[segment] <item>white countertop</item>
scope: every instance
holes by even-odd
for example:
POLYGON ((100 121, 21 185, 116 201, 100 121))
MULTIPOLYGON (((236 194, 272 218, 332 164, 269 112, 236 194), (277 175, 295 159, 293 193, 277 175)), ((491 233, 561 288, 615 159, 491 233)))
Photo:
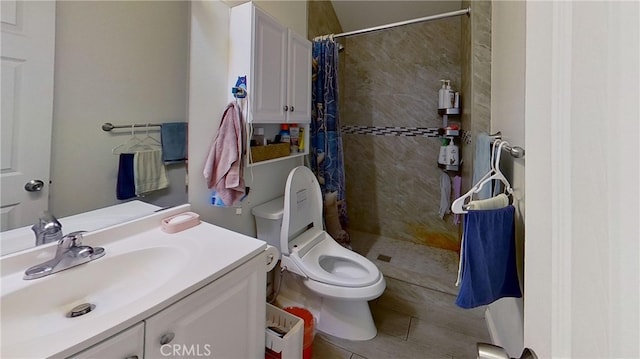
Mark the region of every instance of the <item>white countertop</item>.
POLYGON ((97 343, 148 317, 234 269, 266 249, 265 242, 203 222, 195 227, 173 234, 164 233, 160 228, 161 219, 189 210, 189 205, 184 205, 162 211, 138 220, 90 233, 83 238, 84 245, 105 247, 106 255, 100 259, 35 280, 22 280, 25 269, 53 257, 55 244, 46 245, 3 257, 0 261, 2 277, 2 336, 0 353, 3 358, 36 358, 68 356, 97 343), (86 301, 96 304, 96 309, 83 317, 67 318, 63 315, 74 306, 86 301), (48 297, 30 299, 29 294, 47 289, 48 297), (33 300, 32 309, 23 308, 21 302, 33 300))

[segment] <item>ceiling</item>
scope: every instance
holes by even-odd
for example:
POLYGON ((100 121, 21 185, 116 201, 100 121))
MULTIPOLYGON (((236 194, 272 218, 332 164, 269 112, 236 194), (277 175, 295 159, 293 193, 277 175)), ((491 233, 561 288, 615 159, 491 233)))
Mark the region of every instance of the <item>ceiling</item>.
POLYGON ((369 1, 337 0, 332 0, 333 7, 340 22, 344 32, 353 31, 400 21, 408 20, 462 9, 461 0, 442 0, 438 1, 426 0, 416 0, 412 1, 398 0, 369 1))

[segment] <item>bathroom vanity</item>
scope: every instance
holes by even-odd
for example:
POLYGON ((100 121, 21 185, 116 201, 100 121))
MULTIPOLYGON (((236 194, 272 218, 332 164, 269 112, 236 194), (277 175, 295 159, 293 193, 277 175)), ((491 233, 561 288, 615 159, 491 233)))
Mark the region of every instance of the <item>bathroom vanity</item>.
POLYGON ((266 271, 269 256, 265 242, 203 222, 193 227, 171 234, 161 230, 162 219, 189 211, 189 205, 183 205, 84 235, 82 244, 103 247, 107 253, 101 258, 39 279, 23 280, 24 269, 51 258, 56 251, 57 243, 37 247, 0 258, 2 277, 2 331, 0 357, 79 358, 109 357, 114 358, 221 357, 254 358, 264 356, 265 296, 266 271))

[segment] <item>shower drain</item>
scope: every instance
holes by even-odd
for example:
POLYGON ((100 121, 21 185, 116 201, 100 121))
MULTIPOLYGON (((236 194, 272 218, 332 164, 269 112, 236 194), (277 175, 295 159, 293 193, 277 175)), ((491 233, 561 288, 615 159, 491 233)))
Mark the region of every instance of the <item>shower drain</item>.
POLYGON ((72 318, 84 315, 92 311, 96 307, 94 304, 88 303, 84 303, 75 307, 68 312, 67 315, 68 318, 72 318))

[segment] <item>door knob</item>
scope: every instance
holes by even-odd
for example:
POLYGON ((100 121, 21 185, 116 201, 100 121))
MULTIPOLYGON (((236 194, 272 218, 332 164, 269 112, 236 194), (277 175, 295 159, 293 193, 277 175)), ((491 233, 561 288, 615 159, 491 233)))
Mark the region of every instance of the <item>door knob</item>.
POLYGON ((41 191, 44 186, 44 182, 42 180, 36 179, 38 180, 30 180, 30 181, 26 183, 24 187, 26 191, 31 192, 36 192, 41 191))
POLYGON ((176 335, 172 332, 168 332, 161 336, 160 340, 160 344, 163 345, 169 344, 174 338, 175 336, 176 335))
MULTIPOLYGON (((477 359, 511 359, 504 348, 492 344, 484 343, 477 343, 477 350, 478 354, 477 359)), ((534 351, 528 348, 525 348, 522 353, 519 359, 538 359, 534 351)))

